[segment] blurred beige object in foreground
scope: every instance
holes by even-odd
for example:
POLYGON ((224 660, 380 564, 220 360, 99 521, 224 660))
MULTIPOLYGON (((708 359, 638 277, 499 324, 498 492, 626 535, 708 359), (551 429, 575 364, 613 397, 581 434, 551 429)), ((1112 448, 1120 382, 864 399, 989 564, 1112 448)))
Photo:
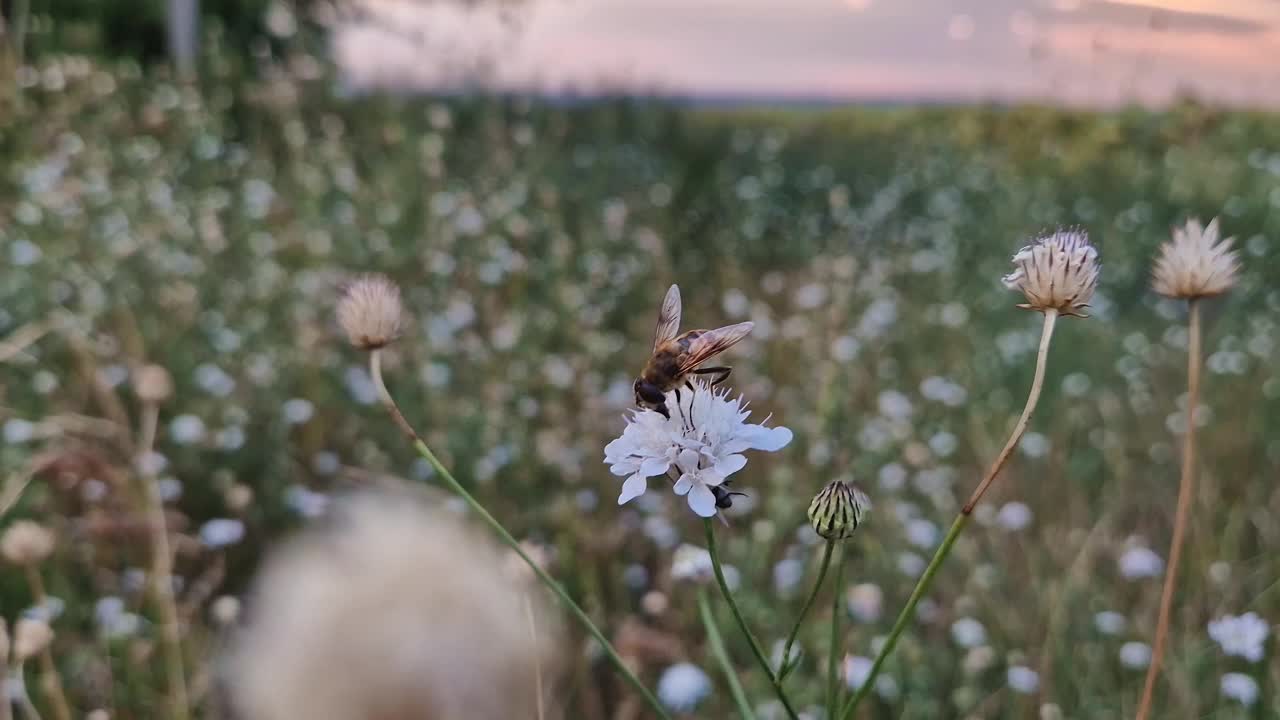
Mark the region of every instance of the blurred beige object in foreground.
POLYGON ((540 717, 537 687, 542 689, 542 717, 557 718, 558 707, 547 699, 557 682, 562 635, 558 620, 547 612, 542 589, 504 572, 503 557, 490 542, 449 511, 429 508, 409 493, 362 493, 337 503, 329 523, 284 545, 267 560, 245 605, 245 621, 224 661, 223 674, 236 717, 246 720, 496 720, 540 717))

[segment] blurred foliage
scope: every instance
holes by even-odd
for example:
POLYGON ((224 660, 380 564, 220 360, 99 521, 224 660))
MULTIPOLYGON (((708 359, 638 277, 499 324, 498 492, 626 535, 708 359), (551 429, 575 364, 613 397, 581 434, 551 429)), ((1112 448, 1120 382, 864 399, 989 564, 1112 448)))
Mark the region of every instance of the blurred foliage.
MULTIPOLYGON (((1005 437, 1030 381, 1038 324, 999 283, 1012 251, 1039 230, 1065 223, 1084 225, 1102 247, 1104 270, 1093 319, 1064 321, 1051 353, 1045 396, 1030 436, 936 584, 921 625, 905 638, 887 670, 894 680, 868 718, 1025 717, 1051 702, 1071 717, 1120 718, 1132 711, 1143 672, 1121 666, 1116 648, 1148 636, 1157 609, 1158 578, 1126 578, 1117 561, 1134 546, 1164 552, 1175 496, 1185 341, 1180 307, 1147 291, 1149 258, 1175 222, 1218 215, 1243 252, 1243 285, 1208 307, 1202 485, 1185 565, 1164 703, 1195 716, 1247 717, 1218 693, 1221 672, 1248 669, 1264 684, 1255 714, 1275 708, 1276 666, 1242 666, 1210 644, 1204 623, 1225 612, 1280 617, 1279 525, 1280 331, 1280 126, 1273 115, 1197 107, 1096 113, 1032 107, 723 111, 623 100, 567 105, 515 98, 344 97, 311 56, 289 55, 251 72, 215 46, 195 86, 135 64, 46 55, 0 120, 0 334, 47 321, 55 329, 3 365, 1 467, 15 475, 39 460, 82 452, 115 469, 38 475, 14 512, 51 522, 65 540, 48 582, 67 607, 55 627, 77 705, 113 704, 119 717, 148 717, 159 687, 153 660, 129 652, 134 635, 104 639, 94 617, 97 598, 122 596, 138 613, 149 613, 129 579, 145 561, 141 549, 94 529, 128 515, 128 456, 109 442, 65 429, 68 416, 126 420, 136 412, 127 378, 144 361, 172 371, 178 394, 164 410, 157 457, 190 536, 179 567, 189 579, 226 560, 225 592, 240 592, 260 553, 322 495, 382 473, 431 479, 374 404, 361 356, 344 345, 329 316, 341 282, 353 271, 381 270, 402 284, 414 322, 389 359, 389 384, 436 451, 517 534, 555 549, 555 574, 612 628, 630 616, 679 640, 681 654, 707 666, 692 593, 669 581, 671 548, 700 531, 683 502, 653 487, 643 502, 619 508, 601 448, 618 431, 665 286, 681 283, 689 327, 752 318, 757 331, 726 358, 755 411, 797 431, 792 446, 743 470, 724 550, 741 574, 742 603, 766 644, 785 634, 816 559, 803 508, 828 479, 850 476, 873 496, 877 508, 852 542, 846 579, 883 592, 883 610, 847 624, 846 652, 869 656, 961 500, 1005 437), (947 628, 962 616, 982 622, 992 663, 971 665, 947 628), (206 520, 237 514, 248 536, 229 548, 201 548, 197 532, 206 520), (1024 695, 1007 687, 1006 668, 1023 665, 1039 672, 1039 687, 1024 695), (1099 632, 1093 615, 1109 609, 1130 620, 1118 636, 1099 632), (238 484, 254 489, 252 506, 229 510, 224 496, 238 484), (655 590, 670 596, 670 609, 645 613, 640 600, 655 590)), ((584 670, 565 692, 584 717, 626 693, 584 670)), ((770 696, 739 638, 726 636, 753 699, 770 696)), ((16 576, 0 578, 0 605, 10 617, 30 599, 16 576)), ((792 679, 801 703, 818 702, 815 662, 792 679)), ((721 689, 698 716, 727 717, 731 703, 721 689)), ((826 656, 818 624, 802 640, 809 658, 826 656)), ((640 657, 650 679, 675 657, 640 657)), ((217 630, 192 629, 211 648, 217 630)))

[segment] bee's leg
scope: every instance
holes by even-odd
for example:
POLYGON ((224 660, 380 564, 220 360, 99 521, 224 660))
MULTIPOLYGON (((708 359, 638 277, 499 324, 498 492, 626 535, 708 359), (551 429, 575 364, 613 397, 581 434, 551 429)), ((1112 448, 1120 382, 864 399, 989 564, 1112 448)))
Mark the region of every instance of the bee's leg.
POLYGON ((709 374, 714 375, 709 384, 713 387, 725 381, 731 374, 732 368, 725 366, 711 367, 699 368, 692 371, 695 374, 702 375, 709 374))
POLYGON ((691 431, 696 430, 692 420, 693 416, 694 404, 696 400, 696 390, 691 380, 686 379, 685 386, 689 389, 691 397, 690 401, 689 420, 689 428, 691 431))
POLYGON ((681 391, 679 385, 674 390, 675 394, 678 414, 681 420, 682 428, 687 428, 688 424, 683 409, 681 397, 681 391))

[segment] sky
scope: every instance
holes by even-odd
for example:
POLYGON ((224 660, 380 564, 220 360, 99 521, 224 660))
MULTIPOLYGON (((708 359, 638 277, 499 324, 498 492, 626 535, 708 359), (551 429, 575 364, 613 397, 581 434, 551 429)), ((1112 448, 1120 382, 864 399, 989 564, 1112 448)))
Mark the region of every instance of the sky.
POLYGON ((449 88, 477 84, 500 90, 531 90, 554 93, 614 90, 681 95, 868 101, 923 100, 940 101, 1031 100, 1090 106, 1111 106, 1135 102, 1158 106, 1186 93, 1220 105, 1280 106, 1280 0, 643 0, 499 0, 471 6, 436 0, 364 0, 367 18, 345 25, 333 38, 335 56, 353 86, 449 88))

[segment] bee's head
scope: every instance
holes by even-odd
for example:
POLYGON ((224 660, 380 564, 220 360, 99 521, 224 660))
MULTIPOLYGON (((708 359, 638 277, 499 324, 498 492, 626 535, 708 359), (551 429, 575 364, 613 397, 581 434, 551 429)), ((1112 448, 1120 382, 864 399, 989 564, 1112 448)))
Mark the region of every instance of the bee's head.
POLYGON ((655 385, 638 378, 634 384, 635 400, 638 407, 651 409, 662 414, 665 418, 670 419, 670 414, 665 402, 665 394, 655 385))

